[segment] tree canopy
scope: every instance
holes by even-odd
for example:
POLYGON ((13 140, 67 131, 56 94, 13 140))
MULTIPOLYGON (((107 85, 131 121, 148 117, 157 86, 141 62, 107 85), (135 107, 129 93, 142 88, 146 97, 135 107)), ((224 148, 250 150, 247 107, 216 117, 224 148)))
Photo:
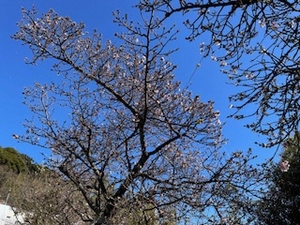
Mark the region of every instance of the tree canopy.
POLYGON ((117 35, 122 42, 119 46, 109 41, 102 43, 101 36, 97 31, 89 35, 84 29, 84 23, 75 23, 68 17, 59 16, 53 9, 39 17, 35 8, 31 10, 23 10, 23 19, 18 25, 20 30, 12 37, 25 43, 32 51, 32 63, 48 59, 54 60, 53 69, 61 77, 49 84, 37 83, 24 91, 25 103, 34 115, 33 120, 27 120, 25 134, 18 136, 19 140, 51 149, 54 155, 48 159, 48 166, 76 186, 91 211, 87 211, 75 205, 73 209, 84 220, 94 224, 116 224, 125 223, 122 212, 136 216, 137 222, 149 224, 158 218, 151 216, 153 210, 158 217, 160 223, 171 221, 179 222, 191 218, 195 219, 200 223, 220 223, 229 212, 239 210, 238 217, 243 217, 252 204, 251 196, 258 197, 259 193, 254 187, 259 184, 257 169, 248 163, 253 158, 252 154, 238 151, 228 154, 219 150, 224 142, 221 132, 222 124, 218 117, 220 113, 213 108, 213 102, 206 103, 186 89, 181 89, 180 83, 174 79, 175 65, 168 59, 173 50, 168 49, 168 43, 174 39, 176 32, 173 28, 164 27, 156 14, 156 8, 152 8, 141 15, 140 23, 133 23, 119 13, 115 13, 115 22, 125 28, 125 32, 117 35))
POLYGON ((154 10, 160 13, 160 22, 163 23, 177 13, 182 13, 182 19, 186 27, 191 31, 187 39, 191 41, 200 40, 200 49, 204 57, 209 57, 218 62, 222 70, 237 88, 236 94, 229 97, 232 102, 231 107, 237 110, 232 116, 237 119, 252 117, 254 121, 246 126, 253 131, 267 136, 268 140, 260 145, 264 147, 270 147, 284 142, 286 138, 295 134, 299 128, 299 28, 299 1, 277 0, 200 0, 180 1, 156 0, 152 1, 146 0, 141 0, 137 6, 141 10, 154 10), (202 42, 201 38, 207 37, 206 42, 202 42))

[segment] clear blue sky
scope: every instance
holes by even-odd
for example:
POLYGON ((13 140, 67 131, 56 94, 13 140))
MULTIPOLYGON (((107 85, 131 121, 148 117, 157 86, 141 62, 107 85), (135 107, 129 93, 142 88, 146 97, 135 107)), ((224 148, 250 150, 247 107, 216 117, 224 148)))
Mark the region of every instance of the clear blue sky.
MULTIPOLYGON (((23 99, 22 93, 24 86, 29 86, 36 81, 43 83, 55 79, 56 75, 51 72, 47 64, 40 64, 37 66, 26 65, 23 58, 31 56, 27 46, 22 46, 20 42, 16 42, 10 38, 18 29, 16 24, 21 18, 21 6, 29 10, 33 4, 40 13, 47 12, 51 7, 61 15, 71 17, 71 19, 77 22, 82 21, 87 25, 86 29, 92 31, 95 27, 103 36, 103 41, 110 39, 114 40, 114 34, 118 28, 112 21, 113 20, 112 11, 118 9, 123 13, 128 13, 130 17, 134 18, 137 13, 137 9, 130 7, 137 2, 133 0, 91 0, 87 1, 77 0, 54 0, 50 1, 32 0, 0 0, 0 69, 1 73, 0 92, 0 102, 1 106, 0 111, 0 146, 5 147, 13 147, 19 151, 28 155, 38 162, 41 162, 42 158, 40 152, 43 150, 28 144, 20 143, 12 138, 12 134, 22 134, 24 131, 22 124, 25 118, 29 118, 32 116, 22 103, 23 99)), ((203 61, 201 66, 192 77, 190 88, 195 95, 199 95, 203 101, 211 100, 215 101, 215 108, 221 112, 221 118, 222 122, 226 122, 224 129, 224 136, 229 139, 229 143, 222 148, 229 152, 236 150, 247 150, 250 146, 261 160, 270 157, 275 150, 263 149, 253 143, 262 139, 258 135, 243 127, 245 121, 237 121, 225 118, 231 113, 229 107, 228 96, 236 90, 233 86, 226 84, 227 77, 220 72, 218 64, 209 59, 203 61)), ((201 57, 199 50, 199 44, 206 39, 200 38, 193 42, 187 42, 182 35, 175 44, 181 49, 171 57, 172 61, 178 65, 178 69, 176 72, 176 79, 180 80, 184 85, 188 81, 201 57)), ((169 22, 181 24, 182 20, 179 14, 178 17, 174 17, 169 22)), ((182 34, 187 34, 187 30, 182 29, 182 34)))

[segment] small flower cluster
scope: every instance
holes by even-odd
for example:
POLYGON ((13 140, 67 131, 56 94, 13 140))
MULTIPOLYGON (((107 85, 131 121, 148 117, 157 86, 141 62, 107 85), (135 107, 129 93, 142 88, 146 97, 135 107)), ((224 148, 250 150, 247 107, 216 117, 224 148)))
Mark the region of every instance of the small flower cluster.
POLYGON ((279 167, 282 172, 288 172, 288 171, 290 167, 289 161, 285 160, 284 160, 279 163, 279 167))
MULTIPOLYGON (((270 23, 267 23, 269 22, 265 20, 265 18, 262 19, 258 21, 260 27, 263 28, 267 26, 265 25, 269 25, 270 28, 274 30, 278 30, 280 26, 277 22, 274 21, 270 23)), ((290 25, 293 26, 293 24, 290 25)))

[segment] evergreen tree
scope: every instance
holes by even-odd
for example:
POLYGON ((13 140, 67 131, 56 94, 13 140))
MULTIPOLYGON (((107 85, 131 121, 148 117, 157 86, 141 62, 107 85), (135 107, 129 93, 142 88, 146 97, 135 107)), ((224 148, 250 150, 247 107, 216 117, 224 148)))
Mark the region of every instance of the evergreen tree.
POLYGON ((19 152, 13 148, 9 147, 5 148, 0 147, 0 164, 3 165, 7 166, 8 170, 12 170, 12 171, 17 173, 26 172, 32 172, 37 170, 38 169, 31 158, 26 155, 19 152))
POLYGON ((259 203, 258 211, 258 215, 259 221, 264 224, 271 225, 296 225, 300 224, 300 152, 299 133, 293 137, 287 140, 284 145, 284 150, 281 156, 281 161, 277 164, 273 164, 268 171, 270 173, 269 176, 270 184, 268 193, 265 197, 264 201, 259 203))

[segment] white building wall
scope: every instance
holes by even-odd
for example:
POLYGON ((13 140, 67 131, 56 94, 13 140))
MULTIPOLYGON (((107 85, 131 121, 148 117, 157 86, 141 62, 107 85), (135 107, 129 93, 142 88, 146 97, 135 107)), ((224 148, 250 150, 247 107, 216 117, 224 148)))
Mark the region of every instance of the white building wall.
POLYGON ((15 215, 15 213, 11 207, 7 205, 1 204, 0 205, 0 225, 16 225, 22 223, 24 223, 23 216, 21 214, 15 215))

